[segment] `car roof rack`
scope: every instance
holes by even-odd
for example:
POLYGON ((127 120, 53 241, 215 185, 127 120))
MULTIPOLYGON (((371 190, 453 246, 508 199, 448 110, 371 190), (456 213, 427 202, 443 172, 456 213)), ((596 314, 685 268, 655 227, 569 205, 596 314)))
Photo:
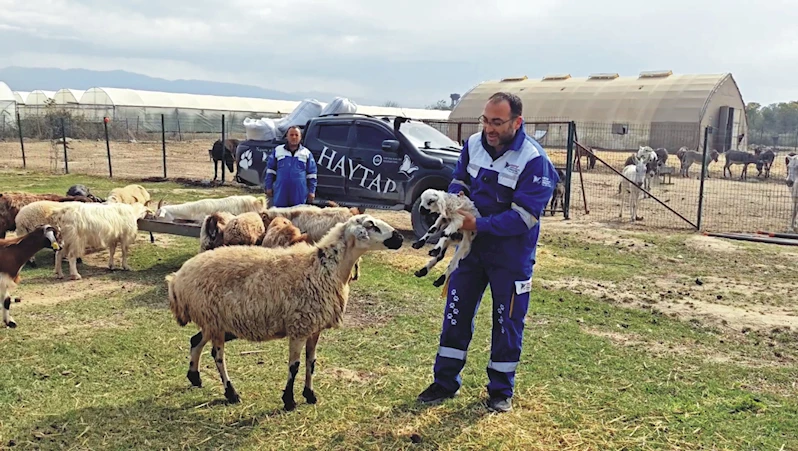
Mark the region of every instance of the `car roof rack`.
POLYGON ((374 118, 374 116, 362 113, 329 113, 331 114, 327 114, 316 116, 319 117, 326 117, 345 116, 360 116, 365 117, 374 118))

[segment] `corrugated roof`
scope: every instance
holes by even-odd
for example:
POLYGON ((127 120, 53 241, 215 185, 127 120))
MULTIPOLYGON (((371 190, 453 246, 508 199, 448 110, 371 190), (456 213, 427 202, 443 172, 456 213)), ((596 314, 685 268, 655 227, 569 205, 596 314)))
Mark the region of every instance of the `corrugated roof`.
POLYGON ((518 95, 524 103, 524 117, 539 119, 556 119, 588 122, 593 121, 626 121, 632 123, 671 122, 698 122, 711 95, 722 83, 731 78, 731 74, 673 75, 668 71, 644 72, 639 77, 619 77, 615 74, 594 74, 594 78, 586 77, 573 78, 567 74, 516 81, 490 81, 481 83, 464 95, 449 116, 452 121, 473 120, 481 115, 486 101, 494 92, 505 91, 518 95))

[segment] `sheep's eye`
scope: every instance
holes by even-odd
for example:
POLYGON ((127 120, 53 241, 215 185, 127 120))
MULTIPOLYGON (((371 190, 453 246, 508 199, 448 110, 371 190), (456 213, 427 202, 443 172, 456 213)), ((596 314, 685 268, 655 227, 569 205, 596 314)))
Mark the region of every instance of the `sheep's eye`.
POLYGON ((376 225, 374 227, 373 225, 373 229, 378 233, 381 233, 381 231, 376 225))

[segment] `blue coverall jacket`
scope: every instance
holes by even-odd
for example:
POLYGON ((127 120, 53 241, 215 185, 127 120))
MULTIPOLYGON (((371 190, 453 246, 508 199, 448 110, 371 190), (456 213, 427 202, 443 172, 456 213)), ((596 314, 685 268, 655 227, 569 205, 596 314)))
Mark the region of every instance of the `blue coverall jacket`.
POLYGON ((436 382, 451 392, 458 390, 461 384, 460 373, 465 363, 469 344, 473 333, 473 321, 485 290, 490 283, 493 300, 493 325, 490 360, 487 369, 489 381, 487 388, 491 395, 511 397, 514 389, 515 372, 521 356, 524 322, 528 307, 533 268, 540 229, 539 219, 552 194, 559 177, 554 166, 541 146, 525 133, 522 125, 509 147, 498 157, 480 132, 471 136, 465 144, 448 189, 450 193, 464 192, 475 204, 482 217, 476 219, 477 233, 469 253, 452 274, 447 285, 447 300, 439 348, 434 368, 436 382))
POLYGON ((317 183, 317 165, 311 152, 302 145, 292 154, 285 146, 285 144, 277 147, 268 159, 264 185, 265 190, 274 189, 272 206, 279 207, 289 207, 306 203, 310 194, 315 194, 317 183))

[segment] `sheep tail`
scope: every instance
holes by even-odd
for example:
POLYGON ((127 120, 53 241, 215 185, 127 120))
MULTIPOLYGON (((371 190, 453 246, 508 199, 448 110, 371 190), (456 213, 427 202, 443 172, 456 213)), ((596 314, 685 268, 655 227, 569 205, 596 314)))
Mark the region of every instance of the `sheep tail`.
POLYGON ((175 317, 177 322, 181 327, 186 325, 191 322, 191 319, 188 310, 187 305, 183 305, 178 299, 174 289, 174 280, 176 276, 176 272, 166 275, 165 280, 167 285, 168 291, 169 308, 175 317))

